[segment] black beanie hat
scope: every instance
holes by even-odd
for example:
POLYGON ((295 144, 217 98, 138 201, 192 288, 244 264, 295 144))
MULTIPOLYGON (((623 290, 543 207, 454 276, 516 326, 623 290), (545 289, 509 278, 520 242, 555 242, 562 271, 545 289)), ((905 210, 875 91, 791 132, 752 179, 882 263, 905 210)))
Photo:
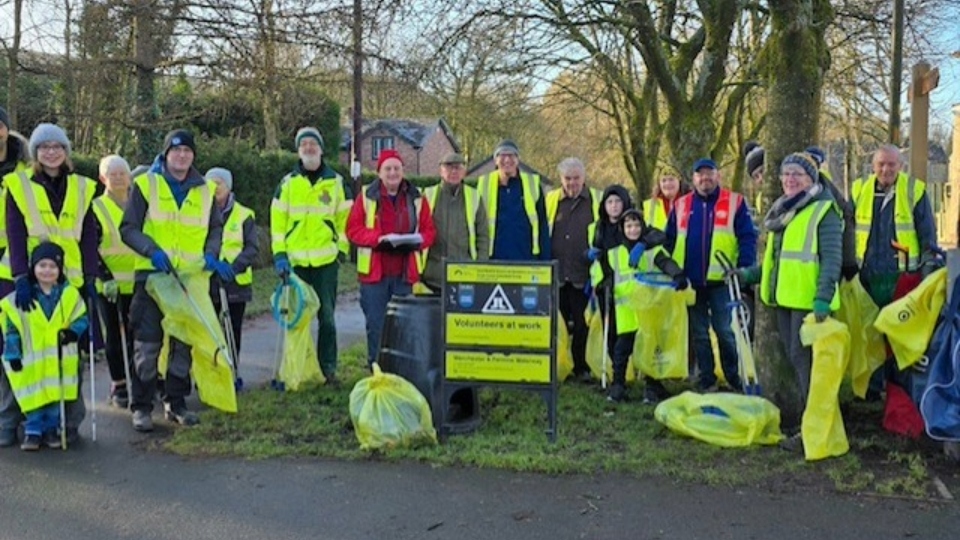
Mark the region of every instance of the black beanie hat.
POLYGON ((631 217, 638 220, 641 225, 641 229, 646 228, 646 224, 641 211, 637 208, 629 208, 622 213, 618 221, 618 227, 622 232, 624 229, 627 217, 631 217))
POLYGON ((0 107, 0 123, 6 126, 8 130, 12 129, 10 122, 9 116, 6 110, 2 107, 0 107))
POLYGON ((52 242, 47 241, 40 244, 32 251, 30 258, 30 278, 35 280, 35 267, 41 260, 50 259, 54 261, 60 271, 60 281, 65 280, 64 271, 64 251, 60 246, 52 242))
POLYGON ((192 134, 188 131, 183 129, 178 129, 170 132, 165 136, 162 154, 165 157, 171 148, 178 146, 188 146, 195 154, 196 148, 194 138, 192 134))
POLYGON ((747 175, 752 177, 754 172, 764 166, 765 150, 761 145, 755 141, 748 141, 744 147, 745 167, 747 175))

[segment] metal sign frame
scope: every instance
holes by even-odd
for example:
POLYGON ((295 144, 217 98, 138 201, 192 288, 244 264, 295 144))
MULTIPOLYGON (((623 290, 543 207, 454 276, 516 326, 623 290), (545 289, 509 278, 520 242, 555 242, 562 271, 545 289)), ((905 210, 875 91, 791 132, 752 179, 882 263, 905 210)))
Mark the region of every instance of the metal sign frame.
POLYGON ((449 261, 444 257, 441 296, 441 341, 443 349, 440 384, 440 399, 433 410, 441 440, 449 434, 445 405, 457 390, 482 386, 523 390, 540 394, 547 407, 548 426, 546 434, 551 443, 557 439, 557 406, 558 390, 557 357, 558 267, 556 261, 449 261), (452 317, 462 317, 462 324, 480 327, 478 331, 465 331, 463 335, 448 335, 448 319, 452 317), (512 363, 519 365, 513 371, 521 374, 510 381, 511 372, 485 370, 483 364, 501 363, 501 369, 512 363), (459 370, 448 374, 448 367, 455 355, 461 355, 459 370), (549 320, 549 337, 545 342, 539 332, 545 320, 549 320), (544 373, 543 356, 548 356, 548 374, 544 373), (489 291, 479 300, 477 291, 489 291), (452 336, 457 343, 447 343, 452 336), (472 368, 476 370, 473 375, 467 374, 472 368), (531 364, 529 369, 518 364, 531 364))

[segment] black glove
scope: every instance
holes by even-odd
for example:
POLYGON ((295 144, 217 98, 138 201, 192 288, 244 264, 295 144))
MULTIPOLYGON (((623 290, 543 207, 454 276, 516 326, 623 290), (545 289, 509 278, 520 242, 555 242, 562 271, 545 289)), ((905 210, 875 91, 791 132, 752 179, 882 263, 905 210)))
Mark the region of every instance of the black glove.
POLYGON ((17 308, 23 311, 28 312, 34 308, 34 302, 32 286, 26 275, 22 275, 15 280, 15 304, 17 308))
POLYGON ((9 363, 11 368, 14 372, 18 372, 22 371, 23 367, 21 358, 16 358, 9 361, 9 363))
POLYGON ((689 286, 689 281, 686 276, 681 274, 673 277, 673 282, 675 290, 682 291, 686 290, 689 286))
POLYGON ((98 294, 96 287, 96 277, 86 276, 84 279, 83 287, 83 291, 87 299, 90 300, 96 298, 98 294))
POLYGON ((841 274, 843 278, 848 281, 852 280, 856 276, 860 269, 855 265, 844 265, 841 269, 841 274))
POLYGON ((78 334, 71 329, 67 328, 59 331, 58 337, 61 345, 66 345, 77 342, 79 338, 78 334))

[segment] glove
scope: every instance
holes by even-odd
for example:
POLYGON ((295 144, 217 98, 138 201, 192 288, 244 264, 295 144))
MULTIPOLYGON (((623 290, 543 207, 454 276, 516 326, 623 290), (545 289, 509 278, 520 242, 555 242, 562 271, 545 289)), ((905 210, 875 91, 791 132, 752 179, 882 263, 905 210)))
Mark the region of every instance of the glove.
POLYGON ((23 370, 22 360, 19 358, 16 358, 9 360, 10 368, 15 372, 19 372, 23 370))
POLYGON ((156 249, 150 256, 151 263, 153 264, 154 268, 160 271, 168 273, 172 270, 172 264, 166 253, 161 249, 156 249))
POLYGON ((673 282, 675 290, 682 291, 686 290, 689 286, 689 281, 686 276, 681 274, 673 277, 673 282))
POLYGON ((630 250, 629 259, 629 266, 635 268, 639 265, 640 259, 646 250, 646 246, 643 242, 639 242, 630 250))
POLYGON ((230 282, 235 280, 236 274, 231 264, 222 260, 215 263, 214 270, 222 282, 230 282))
POLYGON ((591 262, 595 262, 599 257, 602 252, 599 248, 594 247, 590 247, 586 253, 586 258, 591 262))
POLYGON ((107 281, 103 283, 103 294, 106 299, 112 303, 117 303, 118 298, 119 294, 119 287, 117 281, 112 279, 107 281))
POLYGON ((79 338, 76 332, 68 328, 59 331, 58 336, 59 340, 62 345, 66 345, 77 342, 79 338))
POLYGON ((589 298, 593 296, 594 289, 592 283, 589 281, 587 281, 584 287, 584 294, 589 298))
POLYGON ((87 299, 95 299, 98 293, 97 292, 95 282, 95 278, 88 278, 84 280, 83 286, 83 290, 85 295, 87 299))
POLYGON ((828 302, 821 300, 814 300, 813 311, 817 323, 822 323, 830 316, 831 312, 830 306, 828 302))
POLYGON ((15 282, 15 304, 17 308, 25 312, 31 311, 34 307, 34 303, 32 286, 26 275, 24 275, 17 278, 15 282))
POLYGON ((289 261, 286 255, 278 255, 275 259, 274 263, 276 273, 282 278, 286 277, 291 273, 292 269, 289 261))
POLYGON ((844 280, 849 281, 853 279, 857 274, 859 272, 859 268, 855 265, 844 265, 841 269, 841 274, 844 280))

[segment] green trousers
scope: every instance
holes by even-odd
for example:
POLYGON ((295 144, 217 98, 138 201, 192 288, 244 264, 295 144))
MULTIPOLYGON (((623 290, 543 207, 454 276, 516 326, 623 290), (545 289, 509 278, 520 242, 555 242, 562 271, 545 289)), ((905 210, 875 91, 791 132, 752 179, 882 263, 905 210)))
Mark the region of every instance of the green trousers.
POLYGON ((329 379, 336 375, 338 355, 337 334, 334 317, 337 293, 339 263, 335 261, 326 265, 318 267, 294 267, 294 272, 315 290, 320 300, 320 307, 317 314, 319 323, 317 342, 317 349, 320 367, 325 377, 329 379))

